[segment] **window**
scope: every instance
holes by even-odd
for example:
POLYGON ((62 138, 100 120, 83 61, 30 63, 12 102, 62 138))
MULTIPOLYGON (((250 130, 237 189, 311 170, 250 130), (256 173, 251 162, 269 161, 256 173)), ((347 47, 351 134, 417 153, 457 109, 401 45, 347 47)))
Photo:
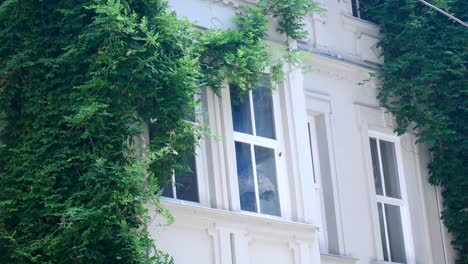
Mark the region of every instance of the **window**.
POLYGON ((370 137, 370 145, 371 157, 377 204, 380 231, 384 260, 393 263, 407 263, 403 219, 402 215, 405 204, 402 198, 402 193, 396 152, 395 143, 374 137, 370 137))
MULTIPOLYGON (((197 159, 196 154, 194 149, 193 155, 187 158, 186 163, 189 167, 189 171, 181 175, 176 175, 173 172, 168 183, 164 184, 162 187, 163 191, 162 196, 177 199, 194 202, 200 202, 199 196, 197 172, 197 159)), ((149 137, 151 141, 155 132, 155 127, 152 123, 148 125, 149 131, 149 137)))
POLYGON ((178 175, 172 174, 171 183, 163 187, 163 191, 162 196, 177 199, 195 202, 199 202, 196 163, 195 156, 190 156, 187 161, 190 171, 182 175, 178 175))
POLYGON ((358 18, 372 22, 376 23, 376 20, 372 18, 372 15, 370 11, 372 7, 377 5, 381 3, 383 1, 381 0, 352 0, 352 8, 353 16, 358 18))
POLYGON ((321 216, 318 225, 320 229, 319 238, 320 248, 320 252, 326 254, 331 254, 340 255, 340 249, 337 213, 335 201, 333 177, 329 138, 327 129, 326 114, 320 113, 314 113, 314 115, 308 117, 308 122, 309 142, 312 161, 314 186, 320 202, 320 212, 317 214, 321 216))
POLYGON ((231 84, 230 89, 231 105, 233 128, 233 134, 235 149, 240 205, 242 211, 248 211, 277 216, 281 215, 277 176, 277 161, 279 144, 277 138, 272 94, 267 85, 259 85, 253 92, 249 91, 243 95, 237 86, 231 84))

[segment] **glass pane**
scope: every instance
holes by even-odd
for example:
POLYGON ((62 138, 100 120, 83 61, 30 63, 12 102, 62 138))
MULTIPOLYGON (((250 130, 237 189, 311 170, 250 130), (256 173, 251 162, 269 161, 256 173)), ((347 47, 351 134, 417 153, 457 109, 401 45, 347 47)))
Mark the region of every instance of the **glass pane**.
POLYGON ((173 191, 172 184, 168 183, 167 184, 163 184, 163 185, 159 187, 164 190, 163 191, 162 196, 171 198, 175 198, 174 197, 173 191))
POLYGON ((189 172, 183 175, 176 175, 175 180, 177 199, 181 199, 183 200, 195 202, 199 202, 198 190, 197 175, 196 164, 195 159, 195 155, 193 155, 187 160, 190 170, 189 172))
POLYGON ((385 204, 385 210, 387 225, 388 234, 390 247, 391 261, 401 263, 406 263, 406 257, 402 225, 400 207, 388 204, 385 204))
POLYGON ((398 168, 397 165, 395 147, 394 143, 382 140, 379 140, 380 144, 381 154, 383 166, 382 165, 383 171, 385 184, 386 196, 397 198, 401 198, 399 182, 398 168))
POLYGON ((272 149, 256 146, 254 147, 255 153, 256 169, 257 175, 259 196, 261 213, 272 215, 280 216, 279 198, 277 184, 276 170, 275 157, 274 150, 272 149))
POLYGON ((240 92, 238 86, 230 85, 231 107, 232 112, 233 124, 234 131, 250 134, 252 134, 252 124, 251 117, 250 102, 249 93, 242 97, 240 96, 240 92))
POLYGON ((241 209, 245 211, 257 212, 256 200, 255 195, 255 189, 253 173, 251 151, 251 146, 248 144, 237 142, 235 142, 237 168, 241 209))
POLYGON ((375 138, 370 138, 370 143, 372 162, 373 172, 375 185, 376 193, 379 195, 383 195, 383 190, 380 172, 380 168, 379 161, 378 153, 377 142, 375 138))
POLYGON ((256 135, 259 136, 274 139, 276 138, 275 132, 273 108, 271 91, 265 85, 261 85, 256 88, 253 94, 253 103, 254 107, 255 121, 256 135))
POLYGON ((381 234, 382 246, 384 258, 385 261, 389 261, 388 254, 388 248, 386 240, 386 234, 385 230, 383 212, 382 203, 377 203, 378 207, 379 218, 380 234, 381 234))

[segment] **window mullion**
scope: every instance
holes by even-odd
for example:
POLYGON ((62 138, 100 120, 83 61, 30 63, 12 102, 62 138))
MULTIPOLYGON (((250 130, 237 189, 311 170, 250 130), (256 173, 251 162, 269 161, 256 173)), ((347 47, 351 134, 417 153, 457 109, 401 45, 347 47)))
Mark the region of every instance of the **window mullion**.
POLYGON ((252 167, 254 168, 252 168, 254 179, 255 196, 257 208, 257 213, 261 213, 260 204, 259 193, 258 182, 256 164, 255 153, 253 144, 250 144, 251 151, 252 167))
POLYGON ((386 189, 384 176, 383 171, 383 163, 380 146, 380 139, 378 139, 376 138, 378 156, 379 166, 381 180, 382 186, 382 190, 383 196, 387 196, 386 193, 386 189))

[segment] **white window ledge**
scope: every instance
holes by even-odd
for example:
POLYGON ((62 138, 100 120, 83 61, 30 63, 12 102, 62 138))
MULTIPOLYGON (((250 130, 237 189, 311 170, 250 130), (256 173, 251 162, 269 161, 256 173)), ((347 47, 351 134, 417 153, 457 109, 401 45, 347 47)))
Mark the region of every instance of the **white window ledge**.
POLYGON ((272 217, 265 215, 240 212, 235 212, 224 210, 205 207, 199 204, 172 199, 161 199, 161 200, 162 205, 172 213, 176 218, 176 222, 178 216, 212 219, 217 222, 230 223, 234 223, 239 225, 248 226, 253 229, 258 228, 260 229, 267 228, 274 233, 282 233, 287 234, 292 232, 298 234, 302 234, 306 235, 317 232, 318 228, 311 224, 297 222, 291 221, 277 217, 272 217))
POLYGON ((374 261, 370 263, 373 264, 401 264, 403 263, 395 262, 380 261, 374 261))
POLYGON ((358 259, 346 256, 330 254, 321 254, 321 259, 324 264, 355 264, 358 260, 358 259))

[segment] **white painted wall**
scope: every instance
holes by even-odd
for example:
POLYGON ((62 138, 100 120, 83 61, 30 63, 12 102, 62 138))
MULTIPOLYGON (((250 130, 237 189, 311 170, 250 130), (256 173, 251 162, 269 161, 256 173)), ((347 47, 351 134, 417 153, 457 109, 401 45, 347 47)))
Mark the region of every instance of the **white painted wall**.
MULTIPOLYGON (((439 220, 439 202, 436 189, 427 183, 427 152, 424 147, 415 145, 414 136, 406 135, 399 138, 393 135, 394 124, 392 118, 385 113, 376 100, 376 81, 363 82, 376 67, 384 62, 375 46, 379 30, 374 24, 351 17, 351 0, 321 0, 322 15, 313 14, 307 20, 307 28, 310 32, 310 38, 298 44, 304 55, 304 64, 312 68, 306 71, 291 70, 276 97, 281 110, 280 115, 284 169, 282 175, 278 175, 284 183, 282 205, 287 207, 282 217, 276 217, 240 212, 235 171, 235 158, 231 136, 230 109, 225 97, 230 94, 224 90, 221 99, 208 90, 202 97, 208 112, 204 122, 210 126, 212 133, 222 136, 220 141, 206 139, 199 150, 204 169, 199 182, 202 186, 201 204, 165 199, 163 203, 175 216, 176 222, 169 226, 161 226, 157 218, 149 228, 157 242, 158 247, 173 255, 177 264, 205 263, 224 264, 293 263, 297 264, 328 263, 381 263, 382 256, 368 141, 369 131, 396 138, 407 197, 410 240, 410 263, 426 264, 454 263, 454 256, 449 244, 449 239, 439 220), (336 218, 336 228, 340 257, 319 252, 319 239, 322 231, 315 227, 323 225, 320 213, 320 201, 313 187, 313 173, 308 142, 307 119, 318 114, 322 115, 327 125, 326 138, 329 151, 330 172, 334 193, 328 193, 323 196, 333 198, 336 218)), ((239 0, 170 0, 171 7, 178 15, 198 22, 203 28, 225 28, 233 25, 228 21, 245 1, 239 0)), ((269 38, 272 45, 285 46, 284 38, 271 30, 269 38)))

